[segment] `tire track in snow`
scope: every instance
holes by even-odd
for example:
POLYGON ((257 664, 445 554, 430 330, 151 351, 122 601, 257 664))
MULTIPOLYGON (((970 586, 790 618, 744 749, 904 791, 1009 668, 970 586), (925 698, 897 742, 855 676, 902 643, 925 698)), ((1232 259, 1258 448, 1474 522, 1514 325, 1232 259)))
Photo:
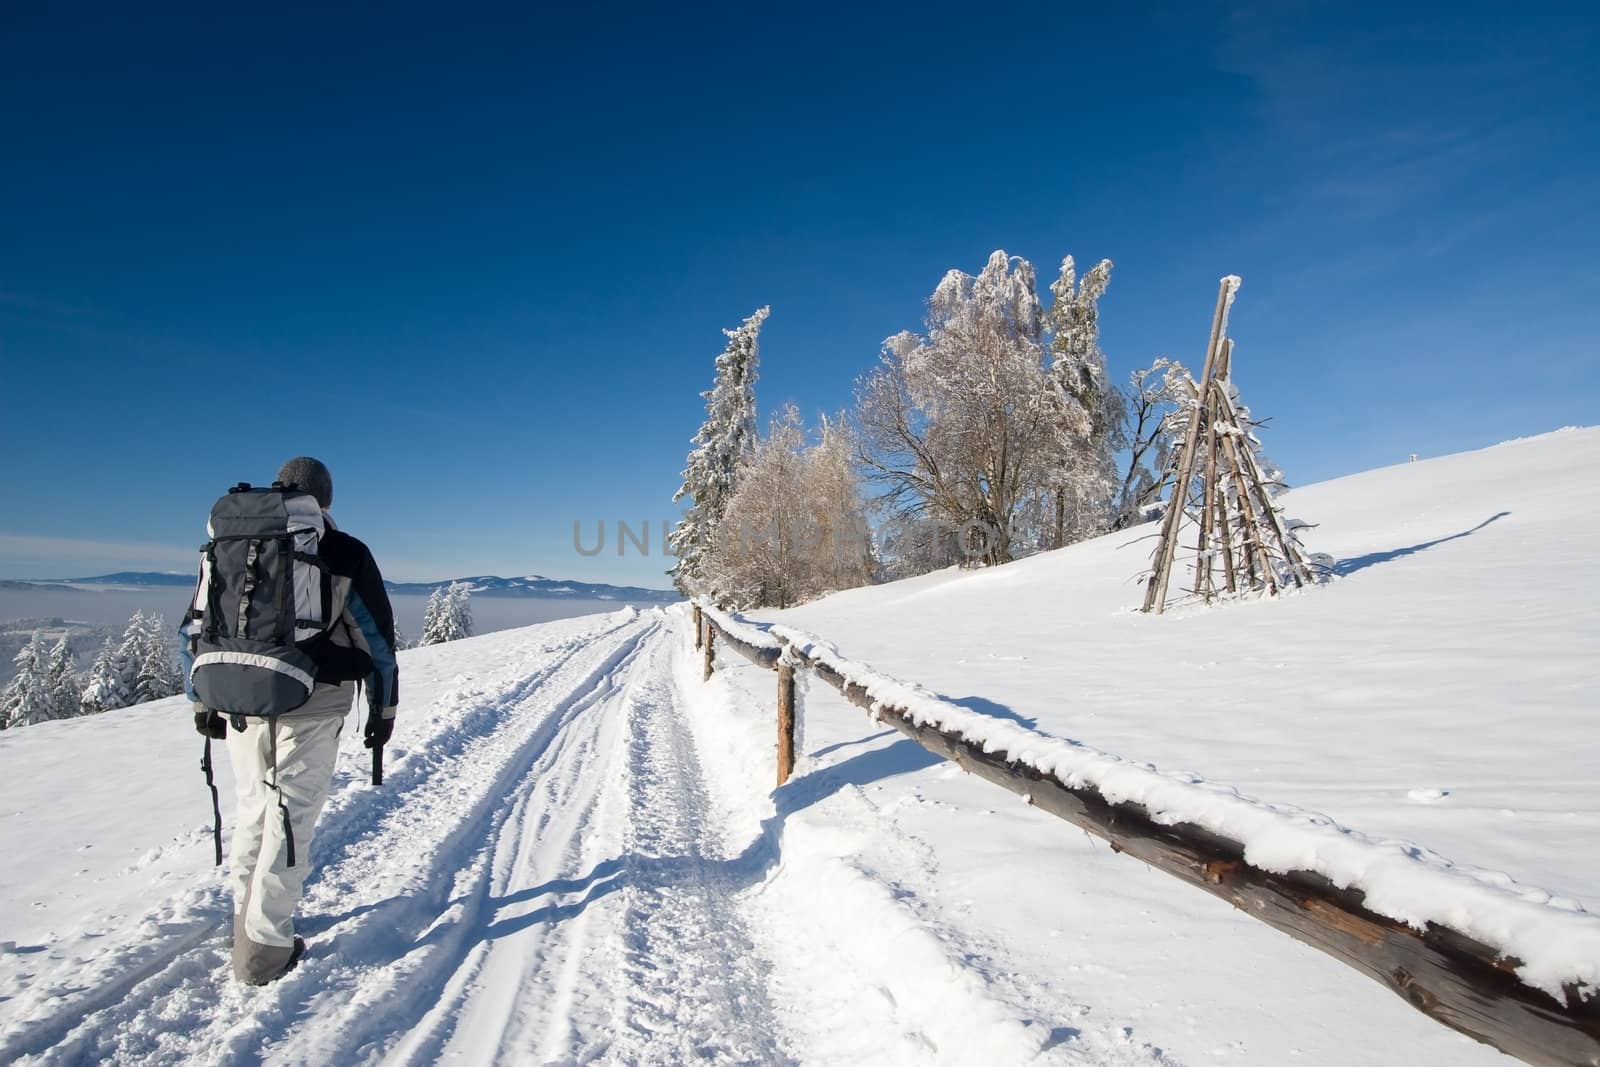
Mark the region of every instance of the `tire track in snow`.
POLYGON ((748 856, 727 856, 723 835, 713 823, 698 754, 680 708, 670 660, 676 628, 657 637, 647 680, 629 709, 628 794, 630 815, 626 842, 623 934, 626 995, 619 999, 612 1056, 625 1062, 780 1062, 788 1059, 780 1047, 781 1036, 767 993, 767 968, 748 934, 735 894, 757 874, 748 856))
POLYGON ((389 1057, 390 1062, 423 1063, 452 1059, 473 1062, 649 1063, 782 1061, 765 992, 765 965, 756 958, 731 894, 738 886, 708 818, 696 753, 678 712, 669 675, 667 633, 658 630, 621 666, 601 705, 573 724, 564 743, 530 773, 518 812, 501 831, 493 882, 495 908, 475 952, 429 1019, 389 1057))
POLYGON ((422 886, 450 884, 450 892, 409 906, 408 936, 386 936, 389 920, 376 931, 370 945, 376 958, 358 959, 359 944, 346 951, 335 945, 334 973, 320 978, 319 988, 343 984, 351 989, 350 1001, 333 1012, 322 1012, 268 1054, 275 1061, 342 1064, 384 1057, 428 1061, 427 1042, 410 1032, 436 1018, 451 1019, 462 998, 452 993, 470 980, 495 937, 491 923, 496 911, 496 885, 504 885, 503 843, 518 836, 533 783, 561 779, 542 773, 553 752, 565 751, 573 723, 592 716, 616 684, 616 676, 660 626, 653 616, 610 645, 599 642, 574 659, 573 667, 582 677, 557 684, 556 679, 531 685, 522 705, 508 710, 512 720, 539 709, 543 717, 483 794, 483 803, 464 819, 448 808, 434 821, 453 826, 421 881, 422 886), (399 1040, 422 1047, 416 1057, 394 1049, 399 1040))
POLYGON ((45 977, 29 999, 34 1015, 10 1026, 0 1040, 0 1061, 36 1054, 45 1063, 190 1059, 207 1062, 257 1062, 263 1045, 283 1037, 313 1013, 331 985, 352 985, 348 961, 319 959, 333 953, 370 966, 426 927, 450 903, 454 852, 491 818, 521 757, 524 766, 549 742, 563 713, 571 712, 627 651, 637 647, 653 624, 632 617, 534 652, 534 670, 489 695, 470 688, 447 693, 428 712, 449 724, 396 764, 382 791, 345 788, 330 806, 315 843, 320 870, 307 890, 304 928, 318 942, 297 972, 259 991, 234 984, 228 960, 230 914, 225 889, 214 885, 191 891, 143 918, 137 929, 67 973, 45 977), (545 688, 564 694, 537 723, 530 721, 550 700, 545 688))
POLYGON ((431 1009, 385 1060, 392 1063, 430 1063, 453 1056, 471 1062, 528 1062, 536 1034, 572 1015, 580 972, 607 969, 579 966, 605 951, 591 946, 589 904, 614 889, 615 863, 607 861, 621 832, 611 825, 617 784, 606 759, 624 725, 613 709, 626 695, 639 658, 657 630, 653 629, 631 645, 592 694, 581 717, 571 716, 552 744, 515 787, 516 799, 484 848, 487 861, 471 928, 461 932, 469 942, 431 1009))

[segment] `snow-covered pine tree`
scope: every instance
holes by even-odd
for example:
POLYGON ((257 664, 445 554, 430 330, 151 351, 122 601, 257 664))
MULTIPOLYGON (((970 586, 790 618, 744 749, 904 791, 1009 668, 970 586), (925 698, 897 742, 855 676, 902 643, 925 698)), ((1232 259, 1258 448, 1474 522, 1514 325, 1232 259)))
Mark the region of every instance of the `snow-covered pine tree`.
POLYGON ((425 614, 420 644, 425 645, 437 644, 472 636, 473 624, 470 605, 471 587, 469 583, 453 582, 447 587, 436 587, 430 595, 425 614))
POLYGON ((92 714, 127 706, 132 703, 132 691, 125 682, 125 670, 116 641, 108 636, 90 669, 83 687, 81 703, 82 714, 92 714))
POLYGON ((712 551, 718 527, 734 494, 741 464, 753 453, 757 437, 754 387, 758 373, 760 329, 771 308, 762 306, 737 329, 723 331, 729 342, 717 359, 714 387, 705 393, 707 417, 695 437, 674 502, 688 496, 693 501, 667 539, 676 562, 669 572, 678 590, 690 596, 701 591, 705 558, 712 551))
POLYGON ((16 672, 0 698, 0 728, 11 729, 54 719, 54 706, 49 687, 49 654, 45 645, 42 631, 35 630, 28 644, 21 649, 14 658, 16 672))
POLYGON ((449 621, 450 635, 446 640, 454 640, 473 636, 474 627, 470 603, 472 591, 471 583, 463 582, 453 582, 447 591, 446 598, 448 609, 447 616, 449 621))
POLYGON ((134 703, 142 703, 175 695, 182 691, 182 682, 173 662, 172 651, 165 638, 165 622, 163 616, 146 614, 143 618, 143 629, 138 646, 139 650, 134 688, 134 703))
POLYGON ((140 667, 145 658, 148 629, 147 616, 141 611, 136 611, 130 618, 118 645, 115 660, 119 673, 118 680, 119 691, 126 694, 125 706, 138 702, 138 681, 140 667))
POLYGON ((48 677, 49 697, 52 707, 52 718, 70 718, 81 714, 82 686, 73 669, 74 662, 67 635, 63 634, 51 652, 48 662, 48 677))
POLYGON ((447 640, 446 609, 445 587, 435 587, 430 593, 425 610, 422 633, 419 644, 424 646, 442 643, 447 640))
POLYGON ((1045 319, 1050 333, 1051 375, 1060 392, 1059 444, 1062 454, 1053 477, 1054 511, 1049 540, 1053 548, 1104 532, 1111 524, 1118 485, 1115 455, 1126 446, 1126 400, 1107 374, 1105 356, 1099 345, 1098 302, 1108 286, 1112 263, 1103 259, 1076 281, 1073 256, 1063 259, 1060 275, 1051 288, 1054 301, 1045 319))

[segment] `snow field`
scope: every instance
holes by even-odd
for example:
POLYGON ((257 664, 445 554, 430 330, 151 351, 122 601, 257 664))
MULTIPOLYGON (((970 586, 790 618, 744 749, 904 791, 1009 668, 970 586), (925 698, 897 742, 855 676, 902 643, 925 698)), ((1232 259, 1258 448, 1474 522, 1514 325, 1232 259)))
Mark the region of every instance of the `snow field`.
MULTIPOLYGON (((0 843, 16 861, 0 866, 0 1063, 587 1063, 591 1062, 1489 1064, 1500 1054, 1437 1025, 1359 974, 943 762, 800 673, 800 760, 791 782, 775 790, 775 676, 725 652, 705 684, 683 607, 567 620, 402 653, 402 712, 382 789, 372 790, 358 729, 347 729, 299 926, 313 948, 296 972, 261 990, 235 985, 227 962, 230 903, 210 853, 209 808, 187 705, 180 699, 0 734, 0 843)), ((1586 429, 1296 490, 1291 512, 1320 524, 1311 547, 1340 557, 1342 578, 1309 594, 1146 618, 1130 610, 1147 547, 1122 534, 983 573, 944 573, 840 595, 762 619, 825 638, 880 683, 904 677, 975 729, 1154 761, 1111 766, 1266 810, 1321 833, 1355 826, 1397 862, 1419 865, 1412 840, 1456 861, 1453 872, 1536 910, 1592 917, 1599 828, 1600 571, 1585 532, 1600 515, 1600 486, 1570 476, 1600 460, 1600 433, 1586 429)), ((226 825, 232 784, 219 759, 226 825)))
MULTIPOLYGON (((1438 854, 1407 841, 1375 840, 1316 813, 1259 801, 1188 772, 1169 773, 1063 738, 1056 738, 960 705, 841 656, 831 645, 792 627, 775 626, 769 634, 863 689, 880 705, 905 709, 913 722, 957 735, 988 753, 1005 753, 1010 759, 1052 775, 1071 787, 1091 787, 1110 802, 1138 804, 1159 823, 1196 825, 1243 844, 1246 863, 1277 874, 1311 870, 1338 886, 1361 889, 1368 909, 1423 930, 1429 922, 1448 926, 1523 962, 1516 973, 1560 1003, 1565 985, 1600 986, 1600 917, 1585 911, 1579 902, 1520 884, 1502 872, 1459 867, 1438 854)), ((760 631, 723 615, 718 622, 752 642, 760 631)), ((1407 799, 1433 798, 1427 791, 1411 790, 1407 799)))

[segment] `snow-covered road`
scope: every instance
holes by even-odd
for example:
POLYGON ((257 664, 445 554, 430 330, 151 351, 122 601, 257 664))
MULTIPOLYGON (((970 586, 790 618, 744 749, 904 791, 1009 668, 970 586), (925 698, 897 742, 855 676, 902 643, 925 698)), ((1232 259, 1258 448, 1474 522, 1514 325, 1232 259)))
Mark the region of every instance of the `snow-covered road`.
POLYGON ((761 876, 759 849, 729 857, 709 816, 699 767, 673 684, 667 615, 605 616, 606 625, 553 643, 539 640, 540 628, 498 643, 515 659, 489 686, 464 678, 432 700, 427 741, 400 754, 380 791, 361 786, 358 764, 343 773, 315 844, 318 872, 308 887, 300 927, 313 946, 297 971, 261 991, 240 987, 228 977, 227 900, 215 880, 159 900, 141 917, 87 930, 33 965, 24 954, 3 957, 27 968, 6 1002, 0 1059, 35 1058, 41 1063, 124 1062, 426 1063, 459 1056, 466 1062, 782 1060, 761 964, 746 933, 733 893, 761 876))

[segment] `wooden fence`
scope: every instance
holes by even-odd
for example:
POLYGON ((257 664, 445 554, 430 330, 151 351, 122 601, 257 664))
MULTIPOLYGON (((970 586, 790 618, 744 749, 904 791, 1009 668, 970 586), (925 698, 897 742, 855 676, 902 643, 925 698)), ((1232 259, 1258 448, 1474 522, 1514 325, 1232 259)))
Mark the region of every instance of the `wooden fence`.
POLYGON ((777 784, 786 782, 794 767, 795 669, 807 669, 880 721, 965 770, 1022 796, 1031 804, 1107 841, 1112 848, 1229 902, 1247 914, 1327 954, 1386 986, 1432 1019, 1531 1064, 1600 1067, 1600 997, 1585 998, 1581 989, 1567 987, 1564 1004, 1522 982, 1515 973, 1521 961, 1501 958, 1495 950, 1450 928, 1430 923, 1421 931, 1365 908, 1360 890, 1339 888, 1315 872, 1270 873, 1246 863, 1242 844, 1192 824, 1161 825, 1137 802, 1111 803, 1092 787, 1074 787, 1002 751, 990 752, 958 733, 917 722, 908 710, 878 701, 832 667, 782 639, 734 633, 698 604, 693 607, 696 648, 703 652, 705 680, 713 676, 718 642, 760 667, 778 672, 777 784))

